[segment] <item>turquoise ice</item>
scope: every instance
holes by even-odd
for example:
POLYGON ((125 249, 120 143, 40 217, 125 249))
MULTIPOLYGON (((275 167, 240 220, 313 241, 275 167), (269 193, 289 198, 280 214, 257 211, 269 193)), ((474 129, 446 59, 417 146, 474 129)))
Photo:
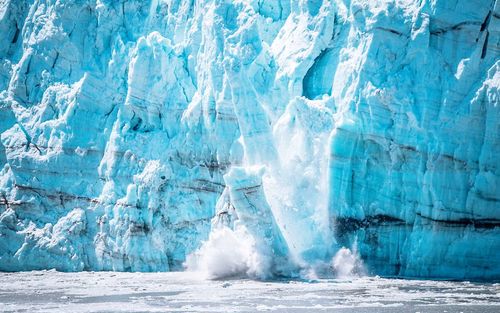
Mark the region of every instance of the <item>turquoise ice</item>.
POLYGON ((152 0, 148 1, 78 0, 6 0, 0 6, 0 270, 10 271, 55 268, 59 270, 172 271, 189 267, 211 271, 204 263, 219 259, 229 270, 213 269, 213 276, 241 274, 256 277, 312 275, 329 269, 339 249, 346 247, 362 259, 367 273, 425 278, 500 279, 500 3, 496 0, 421 0, 376 1, 360 0, 152 0))

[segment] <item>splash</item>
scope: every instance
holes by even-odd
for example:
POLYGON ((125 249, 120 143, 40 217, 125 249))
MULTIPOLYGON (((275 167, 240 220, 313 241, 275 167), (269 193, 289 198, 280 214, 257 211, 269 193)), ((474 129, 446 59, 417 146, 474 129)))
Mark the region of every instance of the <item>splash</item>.
POLYGON ((248 277, 258 279, 265 279, 271 277, 271 258, 268 251, 265 251, 262 246, 258 246, 253 238, 248 232, 244 226, 237 226, 234 230, 225 226, 214 228, 209 237, 196 252, 188 256, 184 265, 188 271, 192 271, 199 272, 205 279, 217 279, 241 277, 248 277))
POLYGON ((357 250, 355 245, 352 252, 350 249, 343 247, 336 253, 332 260, 332 266, 336 277, 341 279, 361 276, 365 274, 363 264, 357 250))

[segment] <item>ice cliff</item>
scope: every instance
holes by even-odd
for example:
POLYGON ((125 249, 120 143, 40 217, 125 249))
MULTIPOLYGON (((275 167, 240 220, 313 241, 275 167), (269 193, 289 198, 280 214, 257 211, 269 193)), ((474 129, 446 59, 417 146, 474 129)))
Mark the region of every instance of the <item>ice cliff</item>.
POLYGON ((297 275, 340 260, 337 250, 353 259, 342 246, 356 251, 370 274, 467 279, 500 279, 500 3, 495 0, 405 0, 394 1, 330 0, 25 0, 5 0, 0 5, 0 270, 10 271, 51 268, 62 270, 168 271, 181 269, 187 257, 187 266, 209 270, 214 276, 245 274, 264 278, 273 275, 297 275))

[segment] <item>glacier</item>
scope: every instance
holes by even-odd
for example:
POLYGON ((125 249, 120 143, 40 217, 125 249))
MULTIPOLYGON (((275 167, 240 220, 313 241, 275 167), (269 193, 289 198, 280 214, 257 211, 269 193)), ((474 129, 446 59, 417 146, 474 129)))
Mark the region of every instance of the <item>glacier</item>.
POLYGON ((0 271, 51 269, 66 271, 174 271, 186 268, 208 272, 209 278, 242 275, 265 279, 276 276, 309 277, 333 270, 344 276, 353 270, 377 275, 427 278, 500 280, 500 3, 496 0, 233 0, 5 0, 0 3, 0 271))

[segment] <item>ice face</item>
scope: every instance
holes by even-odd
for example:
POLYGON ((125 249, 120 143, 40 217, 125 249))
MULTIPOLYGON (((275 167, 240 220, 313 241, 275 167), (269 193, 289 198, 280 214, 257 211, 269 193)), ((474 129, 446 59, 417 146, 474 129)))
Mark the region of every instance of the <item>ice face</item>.
POLYGON ((0 5, 0 270, 56 269, 65 270, 167 271, 181 269, 189 254, 186 265, 215 277, 242 274, 260 278, 282 275, 294 276, 317 268, 333 266, 342 275, 359 266, 360 256, 368 273, 417 277, 500 279, 500 213, 499 208, 500 100, 500 4, 496 1, 304 1, 210 0, 188 1, 53 1, 39 2, 10 0, 0 5))

